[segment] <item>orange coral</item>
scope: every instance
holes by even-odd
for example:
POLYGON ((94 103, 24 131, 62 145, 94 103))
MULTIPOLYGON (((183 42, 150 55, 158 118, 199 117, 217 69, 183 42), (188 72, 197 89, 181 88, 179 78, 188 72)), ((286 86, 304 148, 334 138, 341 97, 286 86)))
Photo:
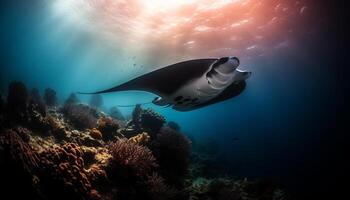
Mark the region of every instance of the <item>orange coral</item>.
POLYGON ((90 182, 85 174, 84 167, 83 152, 79 146, 73 143, 67 143, 61 147, 57 147, 52 149, 48 149, 40 154, 41 158, 41 169, 40 178, 43 190, 49 199, 92 199, 92 188, 90 182))
POLYGON ((128 139, 128 141, 132 142, 136 144, 146 144, 150 139, 150 135, 149 137, 148 133, 144 132, 140 134, 139 134, 128 139))

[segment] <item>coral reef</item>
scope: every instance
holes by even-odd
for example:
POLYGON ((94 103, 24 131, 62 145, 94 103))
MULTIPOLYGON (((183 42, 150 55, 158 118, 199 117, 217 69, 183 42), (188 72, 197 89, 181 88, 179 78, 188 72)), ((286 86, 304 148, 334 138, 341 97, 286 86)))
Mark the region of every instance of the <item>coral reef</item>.
POLYGON ((80 147, 73 143, 67 143, 61 147, 57 147, 52 149, 48 149, 40 153, 40 158, 41 172, 39 173, 40 181, 40 186, 42 190, 44 196, 49 199, 93 199, 94 196, 96 196, 96 192, 92 189, 91 184, 84 170, 84 166, 83 153, 80 147))
POLYGON ((103 105, 103 99, 101 95, 97 94, 93 94, 91 97, 90 102, 89 100, 89 105, 94 108, 96 109, 97 108, 101 108, 103 105))
POLYGON ((44 100, 47 106, 55 106, 57 104, 57 100, 56 91, 50 88, 46 88, 48 89, 45 89, 44 96, 44 100))
POLYGON ((91 129, 96 127, 98 118, 99 116, 98 112, 94 109, 84 104, 66 104, 63 108, 63 112, 66 117, 72 125, 78 129, 82 130, 85 129, 91 129))
POLYGON ((20 199, 23 195, 27 198, 44 200, 53 199, 110 200, 114 199, 127 200, 195 200, 199 199, 208 200, 245 200, 284 200, 288 199, 284 192, 278 189, 272 181, 250 181, 230 178, 235 174, 225 170, 225 158, 221 157, 219 145, 212 139, 205 141, 199 141, 193 146, 187 136, 179 132, 181 127, 175 122, 170 121, 164 126, 166 121, 164 117, 150 109, 144 109, 138 104, 133 111, 131 120, 126 121, 117 108, 112 108, 109 115, 95 109, 103 104, 97 100, 92 106, 81 104, 73 92, 63 105, 58 105, 55 92, 51 89, 46 89, 44 97, 46 105, 35 88, 29 93, 22 82, 12 82, 9 87, 7 102, 3 102, 0 96, 0 193, 12 199, 20 199))
POLYGON ((118 107, 116 106, 112 106, 114 107, 111 107, 109 111, 109 115, 113 118, 119 120, 125 120, 125 118, 122 114, 118 107))
POLYGON ((157 137, 151 146, 151 150, 152 149, 161 169, 161 175, 165 178, 167 182, 172 184, 178 187, 182 187, 185 177, 188 171, 190 151, 191 147, 191 144, 188 138, 182 134, 169 128, 164 127, 157 136, 157 137))
POLYGON ((213 179, 208 179, 198 178, 193 181, 191 186, 189 187, 190 191, 190 199, 199 199, 222 200, 239 200, 243 199, 258 200, 286 200, 291 199, 283 191, 279 189, 274 186, 270 185, 270 183, 264 182, 248 181, 247 179, 239 180, 225 179, 221 178, 213 179))
POLYGON ((99 119, 97 125, 98 123, 97 129, 102 133, 102 137, 104 141, 109 141, 114 140, 117 133, 117 131, 119 128, 120 127, 118 122, 110 117, 103 117, 99 119))

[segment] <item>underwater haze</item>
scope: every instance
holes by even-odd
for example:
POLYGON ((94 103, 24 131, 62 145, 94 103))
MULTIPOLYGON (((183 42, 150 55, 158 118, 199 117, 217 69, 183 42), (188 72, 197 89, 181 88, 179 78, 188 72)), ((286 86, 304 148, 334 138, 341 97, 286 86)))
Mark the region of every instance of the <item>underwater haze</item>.
MULTIPOLYGON (((113 87, 156 69, 175 63, 192 59, 234 56, 241 60, 238 69, 253 72, 246 82, 246 88, 241 94, 233 98, 195 110, 183 112, 150 103, 157 95, 141 91, 127 91, 102 94, 103 104, 102 111, 107 112, 113 106, 118 106, 123 116, 131 119, 135 104, 141 104, 144 109, 150 108, 161 115, 168 121, 175 121, 181 128, 181 132, 192 140, 192 144, 211 141, 215 143, 220 155, 216 162, 224 163, 225 172, 235 177, 253 179, 270 179, 297 199, 316 197, 332 193, 332 182, 337 182, 337 172, 332 171, 336 156, 337 140, 345 99, 342 68, 340 25, 335 6, 308 0, 283 1, 273 0, 216 0, 165 1, 81 0, 59 0, 54 1, 32 0, 28 1, 11 1, 1 4, 0 19, 0 42, 1 46, 0 91, 4 98, 9 92, 8 85, 14 81, 22 81, 28 89, 38 88, 42 96, 47 87, 56 90, 59 104, 63 104, 71 93, 99 91, 113 87), (329 184, 324 184, 321 180, 326 180, 329 184)), ((76 94, 82 102, 88 103, 92 95, 76 94)))

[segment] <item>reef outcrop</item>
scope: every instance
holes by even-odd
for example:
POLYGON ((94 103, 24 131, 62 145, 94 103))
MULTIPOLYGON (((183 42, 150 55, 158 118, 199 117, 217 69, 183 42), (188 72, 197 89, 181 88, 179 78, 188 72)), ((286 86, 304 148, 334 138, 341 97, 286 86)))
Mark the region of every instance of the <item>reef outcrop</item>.
POLYGON ((27 199, 52 200, 70 199, 85 200, 191 200, 232 200, 284 200, 288 199, 287 195, 274 184, 268 181, 259 181, 243 179, 234 179, 225 172, 218 163, 225 164, 217 156, 220 150, 215 142, 199 142, 193 147, 191 140, 184 134, 180 132, 180 125, 171 121, 167 123, 165 117, 151 109, 144 109, 138 104, 131 114, 131 119, 127 121, 116 107, 108 114, 104 113, 98 109, 103 105, 97 101, 91 106, 80 102, 73 92, 62 105, 58 104, 56 93, 53 89, 46 89, 43 99, 36 88, 28 92, 26 86, 20 82, 11 82, 7 98, 0 98, 0 194, 11 199, 20 199, 24 195, 27 199))

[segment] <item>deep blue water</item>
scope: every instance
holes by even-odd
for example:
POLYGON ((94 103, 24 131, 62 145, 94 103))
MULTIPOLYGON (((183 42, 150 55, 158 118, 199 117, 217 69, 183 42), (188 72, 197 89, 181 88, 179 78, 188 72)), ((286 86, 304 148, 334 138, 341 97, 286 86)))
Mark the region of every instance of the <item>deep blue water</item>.
MULTIPOLYGON (((318 36, 312 39, 301 36, 298 39, 301 46, 297 51, 282 52, 271 57, 258 57, 245 68, 254 72, 247 82, 247 87, 243 93, 233 99, 190 112, 178 112, 168 108, 147 105, 163 115, 170 121, 176 121, 182 128, 183 132, 197 139, 210 138, 218 142, 227 159, 238 176, 257 177, 272 177, 295 190, 305 190, 325 187, 318 183, 320 176, 335 178, 327 170, 328 162, 333 159, 336 139, 334 135, 338 132, 340 115, 345 102, 341 85, 341 74, 336 65, 342 64, 336 52, 338 46, 334 30, 335 26, 329 26, 318 36), (234 136, 240 139, 233 142, 234 136)), ((72 92, 104 89, 151 70, 151 69, 124 70, 118 63, 122 58, 113 55, 102 47, 96 46, 89 37, 73 30, 58 29, 59 21, 46 18, 45 4, 31 5, 3 6, 0 12, 1 92, 6 93, 8 83, 13 80, 21 80, 30 88, 36 87, 42 91, 48 87, 55 89, 61 102, 72 92)), ((103 95, 105 106, 142 103, 150 101, 155 95, 139 92, 124 92, 103 95)), ((129 115, 132 108, 121 108, 123 114, 129 115)), ((87 101, 89 96, 79 95, 80 100, 87 101)), ((244 67, 245 61, 241 60, 244 67)))

